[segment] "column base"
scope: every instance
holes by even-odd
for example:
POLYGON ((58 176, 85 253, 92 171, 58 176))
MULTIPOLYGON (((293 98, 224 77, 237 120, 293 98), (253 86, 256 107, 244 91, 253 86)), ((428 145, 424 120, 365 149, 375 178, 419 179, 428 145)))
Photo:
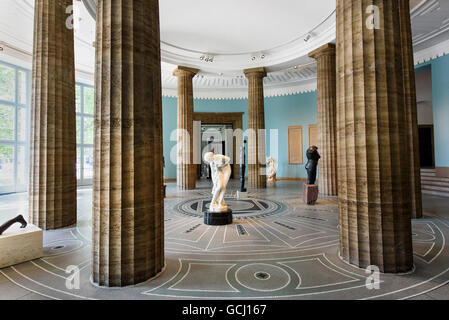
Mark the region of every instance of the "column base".
POLYGON ((207 211, 204 214, 204 224, 212 226, 218 226, 229 225, 233 223, 233 219, 232 210, 229 209, 225 212, 218 212, 220 213, 207 211))

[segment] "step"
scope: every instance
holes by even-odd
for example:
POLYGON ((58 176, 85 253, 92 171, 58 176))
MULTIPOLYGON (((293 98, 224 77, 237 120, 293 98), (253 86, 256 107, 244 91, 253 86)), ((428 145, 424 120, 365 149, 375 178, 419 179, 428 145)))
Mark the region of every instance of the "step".
POLYGON ((449 187, 433 186, 426 185, 422 185, 422 190, 433 191, 441 192, 445 192, 449 194, 449 187))
POLYGON ((445 192, 439 192, 437 191, 425 190, 423 188, 422 193, 423 194, 437 196, 447 198, 449 198, 449 193, 445 192))
POLYGON ((422 180, 421 183, 422 186, 436 186, 445 187, 449 188, 449 182, 445 181, 431 180, 422 180))
POLYGON ((422 172, 421 170, 421 176, 431 177, 435 177, 436 175, 436 173, 434 172, 422 172))
POLYGON ((423 172, 428 172, 432 173, 436 172, 436 169, 420 169, 422 173, 423 172))
POLYGON ((449 178, 445 177, 422 176, 421 175, 421 180, 424 181, 428 181, 445 182, 449 183, 449 178))

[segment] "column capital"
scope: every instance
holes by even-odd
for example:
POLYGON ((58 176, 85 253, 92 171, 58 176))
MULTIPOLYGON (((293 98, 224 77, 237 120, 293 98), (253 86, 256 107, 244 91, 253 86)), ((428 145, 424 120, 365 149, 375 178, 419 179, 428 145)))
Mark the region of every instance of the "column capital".
POLYGON ((195 76, 199 71, 199 69, 192 68, 183 66, 179 66, 174 70, 173 75, 178 77, 181 76, 185 75, 188 76, 195 76))
POLYGON ((254 68, 246 69, 245 68, 244 73, 247 78, 254 76, 262 78, 266 77, 267 75, 266 71, 264 67, 257 67, 259 68, 254 68))
POLYGON ((314 59, 318 59, 320 57, 324 55, 335 55, 336 53, 336 48, 335 44, 329 43, 326 44, 320 47, 309 53, 309 57, 314 59))

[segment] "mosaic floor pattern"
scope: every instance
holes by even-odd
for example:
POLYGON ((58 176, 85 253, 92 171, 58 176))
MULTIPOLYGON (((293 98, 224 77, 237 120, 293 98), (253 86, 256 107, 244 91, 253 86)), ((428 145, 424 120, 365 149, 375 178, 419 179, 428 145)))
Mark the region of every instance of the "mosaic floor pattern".
MULTIPOLYGON (((44 233, 45 257, 37 260, 0 270, 0 299, 34 298, 63 299, 272 299, 415 299, 449 298, 449 245, 446 239, 449 235, 449 225, 448 200, 426 197, 425 202, 426 211, 424 219, 413 221, 414 270, 406 274, 396 275, 380 274, 379 289, 370 290, 365 286, 370 273, 343 262, 338 255, 339 239, 337 202, 335 198, 321 198, 313 208, 303 204, 300 196, 301 184, 297 182, 278 182, 276 187, 249 193, 248 199, 238 200, 234 198, 238 182, 232 182, 228 189, 227 202, 234 212, 234 224, 222 227, 205 226, 202 222, 202 213, 209 205, 210 188, 208 182, 201 182, 198 191, 178 191, 172 183, 168 188, 168 196, 165 203, 165 239, 166 269, 158 278, 136 286, 119 289, 106 289, 93 286, 90 281, 91 265, 91 189, 79 190, 79 222, 76 228, 48 232, 44 233), (68 266, 77 266, 80 270, 80 289, 68 289, 66 285, 68 274, 66 270, 68 266)), ((26 212, 26 195, 11 195, 0 199, 0 223, 19 212, 26 212)))

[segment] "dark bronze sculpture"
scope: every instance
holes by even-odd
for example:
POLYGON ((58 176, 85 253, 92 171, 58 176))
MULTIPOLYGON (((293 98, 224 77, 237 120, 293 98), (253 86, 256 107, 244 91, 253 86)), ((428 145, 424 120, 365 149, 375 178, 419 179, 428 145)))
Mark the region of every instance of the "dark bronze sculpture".
POLYGON ((246 192, 247 190, 245 187, 245 173, 246 167, 245 163, 246 161, 245 148, 246 140, 244 140, 243 143, 242 147, 240 149, 240 187, 239 192, 246 192))
POLYGON ((308 175, 308 177, 307 184, 311 185, 315 184, 316 180, 318 162, 321 157, 318 152, 318 148, 315 146, 311 146, 307 151, 306 156, 307 154, 308 161, 305 167, 307 171, 308 175))
POLYGON ((17 223, 21 223, 21 228, 25 228, 27 225, 27 223, 22 215, 20 215, 13 219, 12 219, 0 226, 0 235, 1 235, 14 224, 17 223))

